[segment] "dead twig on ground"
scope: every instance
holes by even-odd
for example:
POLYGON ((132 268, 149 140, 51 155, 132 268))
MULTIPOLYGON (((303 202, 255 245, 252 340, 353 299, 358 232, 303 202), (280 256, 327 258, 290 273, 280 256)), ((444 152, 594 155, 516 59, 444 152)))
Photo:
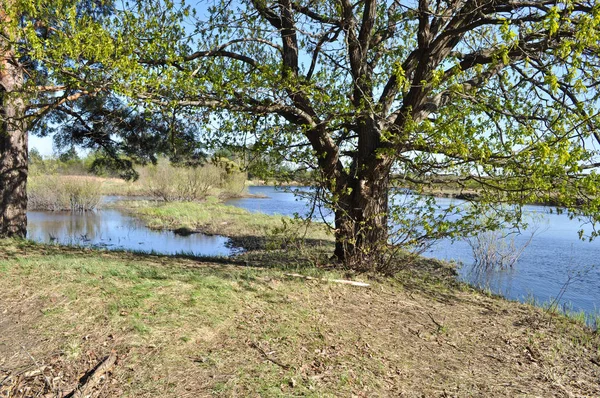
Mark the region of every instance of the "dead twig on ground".
POLYGON ((251 342, 250 345, 251 347, 256 349, 257 350, 269 361, 277 365, 286 370, 289 370, 291 367, 288 365, 282 363, 276 359, 272 358, 260 345, 254 342, 251 342))
POLYGON ((432 315, 428 312, 426 312, 426 313, 433 323, 437 326, 439 332, 445 329, 444 325, 436 321, 432 315))
POLYGON ((319 281, 335 283, 344 284, 361 287, 368 287, 371 285, 370 284, 363 282, 346 280, 338 279, 316 278, 299 274, 293 273, 286 273, 285 276, 296 277, 305 279, 310 280, 315 280, 319 281))
POLYGON ((71 392, 62 398, 82 398, 90 396, 92 391, 104 377, 104 375, 112 370, 117 360, 117 355, 114 350, 110 355, 106 357, 103 361, 85 375, 80 381, 79 385, 71 392))
MULTIPOLYGON (((41 373, 42 377, 43 376, 45 384, 50 391, 54 391, 54 386, 50 379, 42 372, 41 373)), ((37 368, 40 369, 41 367, 35 358, 26 350, 24 346, 21 346, 21 348, 26 355, 32 360, 37 368)))

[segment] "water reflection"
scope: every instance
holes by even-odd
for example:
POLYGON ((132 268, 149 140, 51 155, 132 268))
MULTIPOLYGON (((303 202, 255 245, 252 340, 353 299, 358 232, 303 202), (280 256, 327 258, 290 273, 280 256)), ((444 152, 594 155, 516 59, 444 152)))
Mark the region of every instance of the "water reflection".
MULTIPOLYGON (((471 248, 466 241, 439 240, 425 252, 426 256, 457 262, 463 265, 459 270, 461 279, 512 299, 524 301, 532 299, 539 303, 550 303, 560 295, 559 304, 571 306, 574 311, 585 310, 589 315, 600 312, 600 238, 590 242, 578 240, 578 231, 581 227, 581 222, 575 219, 571 220, 566 214, 556 214, 548 206, 524 206, 523 211, 543 217, 542 224, 535 236, 525 249, 514 267, 504 270, 494 270, 484 273, 474 273, 472 265, 474 260, 471 248)), ((229 202, 230 204, 251 210, 272 214, 292 215, 296 212, 303 214, 307 208, 307 201, 295 198, 293 194, 271 187, 250 187, 250 192, 268 196, 268 199, 249 198, 229 202)), ((528 231, 514 237, 516 248, 526 244, 530 236, 531 229, 540 227, 539 223, 533 223, 528 231)), ((450 206, 461 205, 462 201, 456 199, 440 198, 436 200, 440 213, 450 206)), ((401 195, 395 195, 401 201, 401 195)))
POLYGON ((51 213, 39 212, 29 212, 28 236, 34 240, 44 242, 50 242, 59 241, 64 244, 65 240, 80 241, 101 241, 102 229, 102 216, 95 212, 88 212, 84 214, 67 212, 55 212, 51 213))
POLYGON ((37 242, 87 246, 114 249, 131 250, 169 254, 217 255, 227 256, 232 254, 234 250, 225 246, 229 239, 221 236, 208 236, 200 234, 194 234, 187 236, 179 236, 170 231, 154 231, 147 228, 139 221, 116 210, 101 210, 96 212, 77 213, 65 212, 52 212, 32 211, 28 212, 28 238, 37 242))
POLYGON ((472 285, 484 290, 488 290, 506 297, 513 297, 513 280, 519 275, 515 275, 516 269, 512 267, 501 269, 485 269, 469 264, 468 265, 462 264, 460 270, 461 278, 472 285))

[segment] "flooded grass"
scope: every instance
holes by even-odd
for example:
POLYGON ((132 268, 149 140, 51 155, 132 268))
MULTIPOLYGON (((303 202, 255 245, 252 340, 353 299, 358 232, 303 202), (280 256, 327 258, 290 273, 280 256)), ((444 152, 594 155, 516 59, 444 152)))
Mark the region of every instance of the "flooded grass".
POLYGON ((174 202, 154 204, 147 202, 130 202, 126 205, 131 214, 142 219, 149 228, 173 230, 181 234, 197 232, 209 235, 220 235, 229 237, 234 239, 234 244, 249 249, 275 248, 282 245, 286 246, 305 237, 316 243, 320 241, 332 242, 332 237, 324 225, 317 223, 306 224, 288 217, 251 212, 241 208, 225 205, 219 202, 213 197, 204 202, 174 202))
MULTIPOLYGON (((59 247, 3 239, 0 250, 0 379, 32 367, 32 357, 40 365, 46 365, 43 375, 64 392, 73 389, 80 375, 114 349, 120 358, 110 377, 99 385, 98 396, 174 397, 187 396, 408 396, 553 396, 558 391, 571 396, 599 396, 600 366, 599 335, 566 318, 536 308, 485 295, 440 277, 420 267, 389 278, 361 275, 371 286, 364 288, 286 276, 284 251, 257 267, 202 261, 198 259, 59 247)), ((301 272, 329 279, 355 277, 339 271, 328 271, 325 264, 315 264, 301 272)), ((32 395, 50 392, 41 376, 21 379, 19 388, 29 388, 32 395)), ((0 393, 16 385, 0 385, 0 393)))

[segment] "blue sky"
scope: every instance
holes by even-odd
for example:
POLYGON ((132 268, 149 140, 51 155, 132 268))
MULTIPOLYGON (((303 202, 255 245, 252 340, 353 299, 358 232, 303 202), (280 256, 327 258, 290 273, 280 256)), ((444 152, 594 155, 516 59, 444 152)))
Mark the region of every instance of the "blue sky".
POLYGON ((29 147, 30 149, 34 148, 38 150, 42 156, 49 156, 53 154, 53 141, 51 136, 43 137, 38 137, 31 134, 29 136, 29 147))

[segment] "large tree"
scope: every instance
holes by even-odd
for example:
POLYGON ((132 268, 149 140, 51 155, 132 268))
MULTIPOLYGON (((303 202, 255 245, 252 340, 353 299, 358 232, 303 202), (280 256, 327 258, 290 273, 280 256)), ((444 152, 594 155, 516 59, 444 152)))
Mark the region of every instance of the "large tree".
MULTIPOLYGON (((388 239, 390 207, 388 202, 391 175, 399 175, 417 185, 434 182, 438 176, 481 189, 480 200, 468 209, 459 209, 463 217, 440 223, 439 212, 425 217, 418 206, 404 206, 400 225, 411 225, 411 236, 406 243, 416 243, 421 237, 451 234, 477 220, 476 213, 497 211, 482 228, 498 226, 499 221, 519 221, 519 212, 506 212, 506 207, 492 205, 499 202, 521 203, 552 200, 574 211, 598 217, 598 175, 584 170, 595 167, 594 138, 598 138, 598 106, 600 6, 595 1, 515 0, 436 1, 320 0, 243 0, 238 2, 218 1, 196 9, 197 17, 187 17, 187 10, 177 9, 183 24, 195 20, 195 30, 168 53, 146 51, 140 41, 139 59, 155 73, 169 78, 147 88, 147 98, 155 103, 175 103, 211 110, 220 117, 207 119, 223 139, 255 134, 257 140, 309 158, 322 175, 321 183, 329 193, 335 215, 336 257, 347 262, 375 258, 388 239), (415 217, 424 223, 417 228, 413 224, 415 217), (171 92, 160 89, 171 85, 171 92)), ((146 35, 160 35, 158 29, 146 35)))
POLYGON ((114 27, 114 8, 111 0, 70 0, 55 2, 31 0, 1 0, 0 5, 0 52, 1 58, 0 75, 1 122, 0 135, 0 237, 25 236, 27 221, 26 213, 27 151, 28 131, 44 132, 50 116, 56 122, 58 113, 78 109, 75 103, 85 97, 108 91, 117 79, 127 78, 127 71, 133 69, 123 64, 129 62, 127 41, 114 27))
POLYGON ((0 178, 0 237, 4 236, 19 235, 24 236, 27 221, 25 212, 23 208, 27 201, 26 191, 27 169, 27 137, 25 119, 25 103, 20 93, 23 87, 24 77, 23 69, 14 48, 15 32, 9 27, 12 25, 14 16, 7 12, 7 7, 13 7, 12 1, 0 3, 0 25, 2 32, 0 39, 0 178))

